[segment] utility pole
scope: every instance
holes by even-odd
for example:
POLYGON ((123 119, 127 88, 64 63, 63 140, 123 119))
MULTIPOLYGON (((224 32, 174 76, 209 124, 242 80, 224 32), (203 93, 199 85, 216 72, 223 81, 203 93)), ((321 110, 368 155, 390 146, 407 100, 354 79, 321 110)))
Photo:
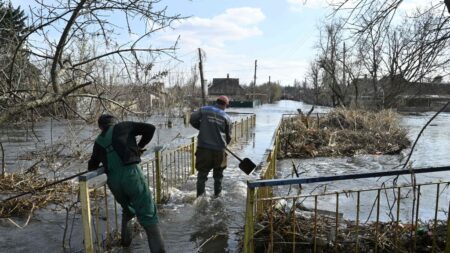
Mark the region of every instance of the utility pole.
POLYGON ((255 94, 256 78, 257 64, 257 60, 255 60, 254 76, 254 79, 252 93, 252 100, 256 99, 255 98, 255 94))
POLYGON ((268 86, 269 90, 269 94, 268 101, 270 104, 272 99, 271 98, 272 94, 271 96, 272 91, 271 82, 271 76, 269 76, 268 86))
POLYGON ((198 48, 199 60, 199 65, 200 79, 201 83, 202 101, 202 105, 205 106, 206 104, 205 90, 204 81, 203 70, 202 59, 201 48, 198 48))

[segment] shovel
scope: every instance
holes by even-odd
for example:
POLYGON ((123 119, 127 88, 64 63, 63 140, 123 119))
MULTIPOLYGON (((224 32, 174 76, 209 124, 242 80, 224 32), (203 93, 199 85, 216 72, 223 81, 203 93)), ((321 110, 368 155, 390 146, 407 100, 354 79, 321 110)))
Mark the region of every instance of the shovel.
POLYGON ((256 168, 256 165, 248 158, 241 159, 235 154, 227 148, 226 149, 227 151, 237 159, 240 161, 239 166, 240 169, 248 175, 256 168))

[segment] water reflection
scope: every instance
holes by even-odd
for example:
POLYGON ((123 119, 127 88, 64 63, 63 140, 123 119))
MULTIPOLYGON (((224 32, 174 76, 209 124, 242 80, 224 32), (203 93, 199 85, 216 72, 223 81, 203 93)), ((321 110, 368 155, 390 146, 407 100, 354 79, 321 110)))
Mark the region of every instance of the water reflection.
POLYGON ((197 246, 197 251, 202 252, 225 252, 228 247, 227 240, 228 242, 228 213, 221 198, 199 197, 194 203, 195 213, 191 220, 192 221, 191 225, 194 231, 190 237, 190 241, 195 243, 197 246))

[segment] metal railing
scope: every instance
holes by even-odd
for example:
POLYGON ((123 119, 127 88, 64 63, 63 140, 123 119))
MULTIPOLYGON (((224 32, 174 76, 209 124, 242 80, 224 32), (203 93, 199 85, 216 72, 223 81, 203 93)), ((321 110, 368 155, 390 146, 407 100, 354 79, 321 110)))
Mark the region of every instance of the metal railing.
POLYGON ((182 145, 172 150, 168 150, 160 149, 155 151, 154 158, 141 164, 148 183, 151 189, 153 189, 153 196, 157 204, 160 204, 166 201, 170 196, 170 188, 181 185, 186 182, 189 176, 195 173, 195 163, 196 137, 191 137, 191 143, 182 145))
MULTIPOLYGON (((172 150, 166 150, 162 148, 156 151, 153 159, 143 162, 142 165, 144 172, 147 176, 148 184, 152 188, 155 201, 159 204, 165 202, 170 196, 170 188, 182 185, 186 182, 190 175, 195 174, 195 165, 196 137, 191 137, 191 142, 188 144, 182 145, 172 150)), ((232 123, 232 142, 236 142, 240 139, 248 136, 252 128, 254 128, 256 123, 256 118, 255 114, 244 114, 245 116, 232 123)))
POLYGON ((282 189, 277 189, 282 193, 277 196, 263 196, 259 193, 261 189, 324 182, 334 182, 338 180, 350 180, 375 178, 408 174, 415 174, 450 171, 450 167, 416 169, 312 178, 297 179, 284 179, 260 180, 248 182, 248 189, 244 248, 244 252, 274 252, 274 247, 279 252, 322 252, 330 249, 336 252, 421 252, 425 249, 429 252, 450 252, 450 233, 447 224, 449 220, 448 214, 450 210, 448 197, 450 193, 448 187, 450 181, 386 186, 364 189, 343 190, 312 194, 301 194, 289 195, 282 189), (419 236, 422 228, 427 235, 419 236), (429 222, 423 221, 423 217, 431 218, 429 222), (344 220, 344 214, 350 217, 344 220), (423 240, 429 240, 423 246, 423 240))
POLYGON ((377 187, 354 189, 346 189, 330 191, 292 194, 291 189, 297 186, 300 192, 302 187, 319 183, 334 182, 342 180, 371 179, 375 182, 381 177, 409 174, 416 176, 416 174, 450 171, 450 167, 429 168, 324 177, 298 179, 275 179, 277 166, 276 156, 279 149, 279 134, 281 130, 279 125, 272 140, 272 146, 266 154, 267 158, 261 169, 261 180, 248 182, 246 208, 244 242, 244 253, 259 252, 423 252, 443 252, 450 253, 450 226, 449 222, 450 202, 448 198, 450 181, 396 185, 396 179, 391 187, 384 183, 377 187), (428 224, 421 219, 429 218, 428 224), (374 201, 368 206, 369 200, 374 201), (419 234, 425 232, 425 236, 419 234))
POLYGON ((105 252, 112 247, 111 246, 118 234, 119 229, 118 222, 118 212, 117 205, 113 198, 109 197, 108 191, 106 184, 107 179, 103 168, 101 168, 81 176, 79 178, 80 195, 79 195, 81 207, 84 239, 84 248, 86 253, 99 252, 105 252))
MULTIPOLYGON (((119 228, 118 224, 119 214, 116 202, 107 188, 106 183, 106 176, 102 168, 79 177, 80 195, 80 202, 81 202, 85 252, 89 253, 94 252, 104 252, 111 248, 113 241, 118 238, 118 232, 119 228)), ((181 145, 174 149, 168 150, 162 148, 155 150, 155 154, 153 159, 141 163, 143 171, 156 203, 161 204, 170 198, 170 191, 172 187, 180 186, 188 181, 189 176, 195 174, 195 163, 196 137, 191 137, 190 143, 181 145)), ((233 123, 233 128, 234 132, 232 141, 236 141, 248 135, 256 123, 256 115, 250 114, 233 123)))
POLYGON ((243 117, 239 120, 233 122, 232 127, 232 141, 236 142, 238 139, 242 138, 248 134, 251 128, 255 127, 256 123, 256 118, 255 114, 249 113, 238 113, 244 115, 248 115, 245 117, 243 117))

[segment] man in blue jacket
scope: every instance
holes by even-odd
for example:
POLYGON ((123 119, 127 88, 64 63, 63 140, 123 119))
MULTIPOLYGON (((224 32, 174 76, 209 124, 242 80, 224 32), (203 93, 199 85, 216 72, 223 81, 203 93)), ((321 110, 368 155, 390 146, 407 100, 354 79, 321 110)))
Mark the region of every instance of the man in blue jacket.
POLYGON ((122 246, 126 247, 130 246, 132 239, 132 230, 129 223, 132 218, 136 216, 139 222, 146 232, 150 250, 153 253, 165 253, 164 244, 159 227, 158 222, 157 208, 153 200, 146 180, 142 172, 139 164, 141 160, 140 157, 145 147, 151 140, 155 131, 155 127, 151 124, 135 122, 123 122, 117 123, 117 119, 111 115, 104 114, 99 117, 98 123, 101 133, 97 138, 93 147, 93 152, 88 164, 88 170, 96 170, 101 162, 104 166, 107 174, 107 183, 116 200, 122 207, 122 215, 121 242, 122 246), (139 143, 135 140, 137 136, 141 136, 139 143))
POLYGON ((216 197, 220 195, 222 188, 223 171, 227 166, 227 155, 225 151, 226 146, 230 143, 231 139, 232 123, 230 118, 225 112, 225 108, 229 107, 229 101, 228 97, 222 95, 217 98, 215 106, 204 106, 191 114, 190 123, 193 127, 199 130, 196 157, 196 164, 195 166, 198 172, 197 177, 197 198, 205 193, 205 185, 209 172, 213 169, 214 187, 214 193, 216 197))

